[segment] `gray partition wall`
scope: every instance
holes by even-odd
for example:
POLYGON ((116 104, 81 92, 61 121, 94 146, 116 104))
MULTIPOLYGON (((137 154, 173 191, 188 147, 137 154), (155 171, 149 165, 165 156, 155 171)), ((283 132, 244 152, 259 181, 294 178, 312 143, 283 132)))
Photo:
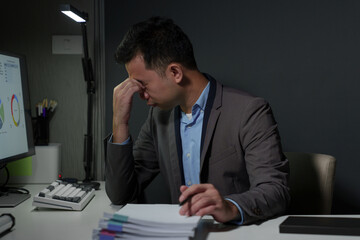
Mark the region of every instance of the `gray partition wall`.
MULTIPOLYGON (((335 156, 337 161, 333 211, 337 213, 360 213, 360 154, 358 150, 360 143, 360 114, 359 110, 360 96, 360 1, 336 0, 271 1, 267 0, 251 1, 234 1, 194 0, 172 1, 158 0, 148 1, 144 0, 124 1, 106 0, 105 4, 106 52, 106 132, 110 132, 112 123, 112 89, 121 81, 127 77, 124 67, 116 64, 113 57, 116 48, 129 26, 134 23, 156 15, 170 17, 186 32, 193 43, 196 57, 200 70, 209 73, 224 84, 244 90, 265 98, 270 102, 280 129, 284 151, 295 151, 325 153, 335 156)), ((147 106, 136 96, 131 122, 131 133, 135 138, 147 114, 147 106)), ((166 198, 158 197, 156 191, 163 191, 159 180, 153 184, 148 191, 153 201, 166 201, 166 198)))

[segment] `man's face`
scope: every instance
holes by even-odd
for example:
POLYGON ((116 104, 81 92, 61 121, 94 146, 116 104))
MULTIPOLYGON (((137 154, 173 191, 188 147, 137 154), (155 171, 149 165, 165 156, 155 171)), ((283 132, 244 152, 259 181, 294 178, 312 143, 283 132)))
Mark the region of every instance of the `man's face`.
POLYGON ((136 80, 141 83, 145 87, 144 92, 140 93, 141 97, 147 101, 147 105, 160 108, 165 110, 170 109, 174 107, 179 104, 179 86, 171 79, 171 75, 165 72, 165 76, 160 76, 156 71, 152 70, 146 69, 144 61, 142 55, 138 55, 125 65, 129 76, 129 78, 136 80))

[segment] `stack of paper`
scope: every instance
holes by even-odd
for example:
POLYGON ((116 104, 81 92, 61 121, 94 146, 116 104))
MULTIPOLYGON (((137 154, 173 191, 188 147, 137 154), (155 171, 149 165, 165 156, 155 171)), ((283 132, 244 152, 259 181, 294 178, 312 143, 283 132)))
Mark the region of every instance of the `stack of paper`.
POLYGON ((93 231, 93 239, 107 240, 118 239, 187 239, 194 236, 195 229, 200 219, 199 216, 186 217, 179 214, 180 206, 176 205, 160 204, 128 204, 114 214, 105 213, 104 218, 100 219, 99 228, 93 231))

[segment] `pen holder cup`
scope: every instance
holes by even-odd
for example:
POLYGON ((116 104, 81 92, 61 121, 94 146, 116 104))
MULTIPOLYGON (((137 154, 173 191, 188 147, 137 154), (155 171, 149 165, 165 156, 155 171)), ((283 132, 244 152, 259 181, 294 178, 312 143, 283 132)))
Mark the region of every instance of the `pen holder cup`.
POLYGON ((34 135, 35 145, 40 146, 48 145, 49 141, 49 124, 50 120, 49 117, 39 117, 32 119, 34 120, 33 124, 34 128, 34 135))

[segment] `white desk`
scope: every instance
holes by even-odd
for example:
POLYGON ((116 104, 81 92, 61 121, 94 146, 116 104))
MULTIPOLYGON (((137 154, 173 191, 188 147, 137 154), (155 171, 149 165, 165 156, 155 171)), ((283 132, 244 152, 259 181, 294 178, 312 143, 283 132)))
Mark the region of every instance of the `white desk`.
POLYGON ((111 205, 110 201, 106 195, 104 188, 104 184, 102 181, 100 190, 95 192, 95 196, 83 210, 84 211, 70 211, 50 209, 40 209, 38 210, 32 206, 32 197, 35 195, 48 185, 27 185, 25 186, 33 196, 14 208, 0 208, 0 213, 10 213, 16 218, 16 224, 12 232, 5 235, 2 239, 6 240, 10 239, 17 240, 43 240, 47 239, 51 240, 84 239, 92 239, 92 230, 98 226, 99 219, 102 217, 104 212, 114 212, 120 209, 120 206, 111 205))
MULTIPOLYGON (((102 217, 104 212, 114 212, 120 209, 120 206, 116 206, 111 204, 104 190, 104 184, 102 181, 100 191, 96 191, 95 196, 85 208, 80 212, 74 211, 52 210, 54 209, 38 210, 32 206, 32 197, 14 208, 0 208, 0 213, 11 213, 16 219, 16 225, 12 231, 3 236, 2 240, 23 240, 21 239, 33 240, 52 239, 50 240, 85 239, 91 239, 93 229, 98 227, 98 220, 102 217)), ((197 231, 196 239, 222 240, 241 239, 246 239, 267 240, 271 239, 312 240, 332 240, 338 239, 344 240, 359 239, 360 237, 346 236, 315 235, 295 234, 279 234, 279 225, 287 216, 283 216, 278 218, 267 221, 259 225, 242 226, 238 227, 230 226, 219 224, 214 224, 210 217, 202 220, 197 231)), ((47 185, 27 185, 26 188, 29 189, 33 196, 42 190, 47 185)), ((360 215, 352 216, 350 217, 360 217, 360 215)))

